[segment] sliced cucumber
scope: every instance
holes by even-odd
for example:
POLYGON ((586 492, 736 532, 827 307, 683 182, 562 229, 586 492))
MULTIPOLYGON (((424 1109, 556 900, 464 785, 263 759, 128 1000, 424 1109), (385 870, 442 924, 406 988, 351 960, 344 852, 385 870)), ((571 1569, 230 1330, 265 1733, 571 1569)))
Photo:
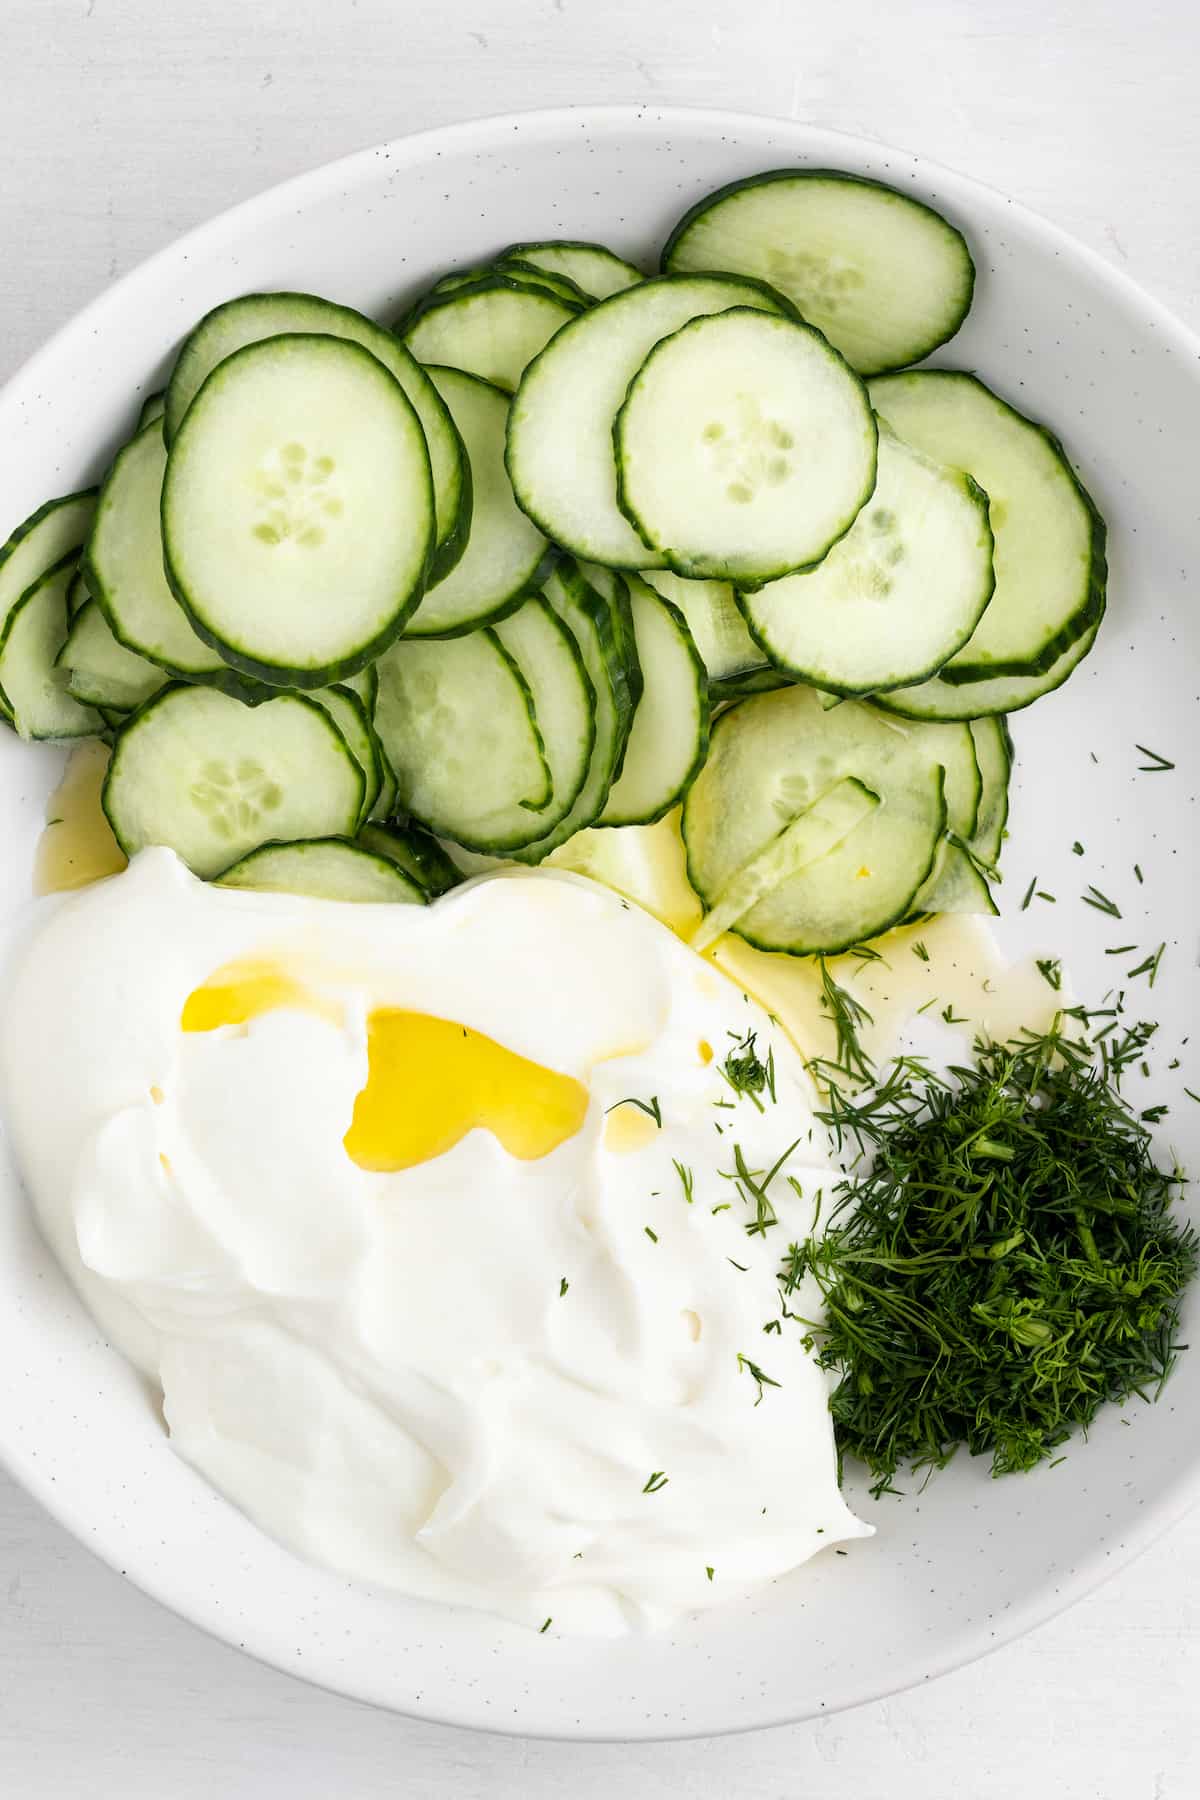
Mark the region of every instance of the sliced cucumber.
POLYGON ((375 724, 398 781, 398 807, 434 832, 478 851, 493 852, 522 848, 543 832, 542 813, 552 799, 551 777, 536 722, 530 690, 516 664, 492 629, 487 629, 440 642, 402 639, 379 661, 380 689, 375 724))
POLYGON ((642 579, 681 611, 705 667, 709 683, 721 683, 770 670, 763 651, 751 636, 730 583, 714 580, 690 580, 664 570, 647 570, 642 579))
MULTIPOLYGON (((760 693, 773 691, 793 684, 793 677, 769 665, 765 665, 758 669, 748 670, 710 684, 710 699, 714 706, 726 702, 760 693)), ((834 696, 834 701, 840 700, 841 696, 834 696)))
POLYGON ((595 692, 574 636, 545 598, 536 595, 495 627, 496 634, 520 669, 532 694, 535 716, 551 776, 552 798, 544 816, 545 828, 551 828, 574 804, 584 784, 595 740, 595 692))
POLYGON ((65 673, 68 692, 82 704, 127 711, 134 710, 167 682, 164 670, 123 647, 115 638, 98 604, 89 598, 71 620, 67 636, 56 660, 65 673))
POLYGON ((396 811, 398 786, 394 770, 379 738, 376 732, 376 743, 380 761, 381 777, 381 785, 379 794, 369 816, 372 823, 390 821, 396 811))
POLYGON ((418 363, 391 332, 354 310, 306 293, 247 294, 214 308, 198 324, 183 344, 165 398, 165 428, 168 441, 173 439, 192 400, 216 365, 244 346, 281 334, 320 333, 358 343, 379 360, 404 390, 419 419, 428 449, 434 495, 436 545, 430 579, 439 579, 453 567, 465 544, 471 518, 470 474, 460 440, 445 406, 418 363))
MULTIPOLYGON (((644 681, 638 650, 629 585, 622 573, 600 565, 578 564, 578 573, 587 586, 607 604, 613 640, 623 668, 623 681, 631 716, 638 706, 643 691, 644 681)), ((616 763, 614 778, 620 775, 628 745, 628 732, 616 763)))
POLYGON ((170 588, 164 572, 160 504, 168 454, 161 429, 151 421, 117 455, 105 479, 83 561, 83 574, 119 644, 175 675, 191 678, 219 673, 226 666, 217 652, 197 635, 170 588))
POLYGON ((904 732, 910 744, 928 761, 940 764, 945 776, 946 829, 965 840, 970 838, 976 828, 982 791, 982 779, 973 734, 966 722, 893 721, 894 727, 904 732))
POLYGON ((969 720, 1019 711, 1062 685, 1092 648, 1100 626, 1098 619, 1068 648, 1045 674, 1036 676, 1011 676, 954 685, 937 676, 917 686, 893 690, 879 695, 876 704, 887 711, 903 717, 932 720, 969 720))
POLYGON ((61 564, 63 558, 80 547, 86 539, 96 509, 96 493, 93 489, 49 501, 38 509, 14 530, 0 549, 0 635, 18 601, 45 573, 61 564))
POLYGON ((545 291, 538 291, 496 274, 430 298, 403 327, 404 342, 420 363, 453 367, 478 376, 513 393, 527 365, 565 324, 577 316, 580 308, 545 291))
MULTIPOLYGON (((631 721, 641 688, 633 686, 624 639, 623 606, 610 603, 569 563, 556 569, 545 585, 544 595, 574 637, 594 693, 594 744, 584 783, 572 807, 553 829, 516 854, 517 860, 537 863, 578 831, 594 823, 602 811, 623 759, 631 721)), ((630 603, 622 585, 624 607, 630 603)))
POLYGON ((928 755, 926 743, 892 728, 879 712, 851 700, 826 713, 811 688, 797 686, 744 701, 724 713, 714 725, 710 753, 683 806, 683 828, 691 883, 707 908, 716 905, 730 884, 790 826, 842 780, 852 777, 881 801, 827 854, 789 876, 737 920, 734 931, 759 948, 801 954, 829 954, 874 936, 905 917, 932 868, 946 818, 942 767, 928 755))
POLYGON ((474 491, 474 509, 469 538, 462 557, 449 575, 427 591, 405 628, 406 636, 452 636, 504 616, 544 579, 554 555, 544 536, 516 505, 503 462, 510 400, 507 394, 490 383, 456 369, 430 367, 429 374, 449 408, 463 439, 474 491))
POLYGON ((915 898, 913 908, 915 914, 955 913, 996 916, 999 911, 983 873, 977 866, 966 847, 951 837, 944 837, 929 879, 915 898))
POLYGON ((428 454, 419 420, 398 382, 372 354, 346 338, 297 333, 247 345, 217 366, 192 402, 171 445, 162 495, 163 544, 168 579, 194 625, 230 665, 257 679, 311 688, 330 684, 366 665, 396 637, 421 596, 433 545, 434 513, 428 454))
POLYGON ((507 252, 492 265, 492 273, 533 291, 547 292, 577 312, 594 303, 595 297, 582 289, 572 278, 558 272, 540 269, 534 264, 507 252))
POLYGON ((427 896, 394 862, 357 845, 333 837, 300 843, 269 844, 250 853, 220 875, 215 885, 255 891, 271 891, 346 902, 425 905, 427 896))
POLYGON ((327 713, 346 741, 362 771, 364 779, 364 794, 358 824, 365 825, 378 800, 383 782, 383 758, 367 708, 358 694, 349 685, 336 685, 329 688, 314 690, 311 696, 327 713))
POLYGON ((689 322, 653 347, 630 384, 614 426, 619 503, 641 538, 678 573, 755 585, 818 562, 851 527, 875 485, 877 429, 865 389, 839 354, 811 326, 749 308, 736 308, 689 322))
POLYGON ((65 558, 33 582, 9 612, 0 635, 0 683, 17 733, 25 739, 65 739, 95 735, 103 727, 99 714, 70 695, 66 670, 55 665, 68 631, 67 593, 75 570, 75 552, 68 552, 65 558))
POLYGON ((974 830, 970 835, 970 849, 979 862, 994 870, 998 862, 1008 816, 1010 778, 1013 759, 1013 745, 1005 720, 1001 715, 970 720, 970 728, 981 778, 981 793, 974 830))
POLYGON ((758 278, 780 290, 860 372, 871 375, 921 360, 955 333, 970 307, 975 269, 963 235, 934 210, 885 184, 832 170, 773 170, 721 188, 692 207, 674 228, 662 252, 662 268, 674 272, 720 269, 758 278))
POLYGON ((378 674, 373 662, 361 670, 345 678, 340 685, 347 687, 361 700, 369 718, 373 719, 378 690, 378 674))
POLYGON ((772 661, 800 679, 834 692, 863 695, 922 680, 935 673, 972 634, 992 596, 994 577, 987 497, 968 474, 942 466, 909 448, 886 428, 879 435, 878 480, 871 498, 847 533, 816 568, 792 574, 741 597, 740 605, 751 630, 772 661))
POLYGON ((567 240, 513 244, 504 254, 541 269, 566 276, 595 301, 602 300, 642 282, 645 278, 639 270, 604 246, 567 240))
POLYGON ((136 430, 140 431, 151 423, 163 419, 165 411, 166 394, 164 390, 158 390, 148 395, 143 402, 139 413, 136 430))
POLYGON ((624 578, 630 599, 637 657, 643 684, 631 722, 623 762, 596 823, 607 826, 654 823, 679 803, 704 761, 708 746, 709 709, 705 668, 682 613, 634 574, 624 578))
POLYGON ((852 776, 841 779, 779 833, 757 856, 730 877, 690 941, 697 952, 707 949, 785 882, 828 856, 851 835, 880 804, 880 798, 852 776))
POLYGON ((506 466, 519 504, 551 539, 591 561, 636 570, 666 560, 652 555, 618 507, 612 426, 634 376, 656 342, 699 316, 743 305, 774 313, 787 313, 787 304, 760 284, 722 275, 662 278, 622 291, 570 321, 527 369, 510 415, 506 466))
POLYGON ((463 877, 434 837, 414 826, 402 827, 373 823, 362 828, 356 841, 368 850, 392 862, 430 899, 438 897, 459 883, 463 877))
POLYGON ((920 371, 872 382, 872 403, 903 440, 928 455, 969 472, 987 493, 994 536, 995 592, 974 633, 940 672, 949 683, 1048 673, 1060 657, 1103 612, 1106 575, 1104 523, 1073 472, 1058 441, 999 398, 973 375, 946 371, 920 371))
POLYGON ((285 694, 254 706, 206 686, 175 684, 160 692, 120 730, 104 785, 103 805, 121 849, 130 857, 152 844, 170 846, 198 876, 213 877, 265 842, 353 835, 360 814, 364 787, 362 771, 346 741, 323 708, 306 695, 285 694))
POLYGON ((92 599, 81 569, 77 567, 69 585, 67 595, 68 617, 73 620, 92 599))

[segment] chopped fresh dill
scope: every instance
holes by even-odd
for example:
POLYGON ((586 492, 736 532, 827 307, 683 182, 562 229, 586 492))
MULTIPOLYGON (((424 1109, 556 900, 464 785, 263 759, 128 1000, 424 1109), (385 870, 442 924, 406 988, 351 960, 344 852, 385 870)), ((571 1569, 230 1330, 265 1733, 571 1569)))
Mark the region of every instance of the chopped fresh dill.
POLYGON ((711 1215, 714 1216, 724 1211, 731 1209, 731 1203, 726 1202, 715 1205, 711 1208, 711 1215))
POLYGON ((615 1103, 606 1109, 606 1115, 624 1105, 633 1105, 653 1119, 657 1127, 661 1129, 662 1125, 662 1117, 658 1097, 653 1095, 648 1103, 633 1096, 629 1096, 615 1103))
POLYGON ((546 1634, 552 1623, 552 1617, 548 1616, 545 1620, 539 1631, 539 1635, 546 1634))
POLYGON ((714 1576, 714 1566, 706 1566, 706 1575, 709 1582, 712 1583, 714 1576))
POLYGON ((1044 901, 1051 903, 1057 903, 1055 895, 1039 888, 1036 893, 1036 897, 1044 901))
POLYGON ((1061 961, 1055 958, 1046 958, 1036 960, 1036 967, 1048 985, 1055 991, 1061 991, 1062 981, 1061 961))
POLYGON ((1153 988, 1161 959, 1165 951, 1165 940, 1153 954, 1149 956, 1140 964, 1136 967, 1127 971, 1127 980, 1147 973, 1149 978, 1148 985, 1153 988))
POLYGON ((767 1066, 759 1058, 755 1049, 756 1033, 752 1031, 737 1041, 718 1071, 736 1095, 750 1097, 759 1112, 765 1111, 760 1095, 766 1089, 774 1101, 774 1081, 773 1058, 769 1077, 767 1066))
POLYGON ((759 1365, 739 1352, 737 1356, 738 1372, 748 1372, 756 1384, 757 1396, 754 1403, 756 1408, 761 1403, 766 1387, 781 1388, 782 1384, 768 1375, 759 1365))
POLYGON ((1144 879, 1142 871, 1138 864, 1133 864, 1133 872, 1136 879, 1140 885, 1144 883, 1144 879))
POLYGON ((1185 1086, 1183 1090, 1187 1097, 1200 1104, 1200 1095, 1185 1086))
POLYGON ((772 1334, 781 1335, 782 1331, 782 1323, 780 1319, 773 1319, 766 1322, 762 1328, 764 1334, 772 1334))
POLYGON ((669 1478, 663 1471, 654 1471, 650 1475, 642 1490, 643 1494, 652 1494, 659 1491, 668 1484, 669 1478))
POLYGON ((920 1007, 916 1011, 918 1016, 929 1010, 932 1007, 937 1004, 937 996, 933 996, 920 1007))
POLYGON ((567 1293, 569 1289, 569 1282, 565 1276, 560 1279, 559 1297, 564 1297, 567 1293))
POLYGON ((944 1022, 951 1026, 968 1022, 965 1015, 955 1015, 952 1003, 948 1003, 940 1015, 944 1022))
POLYGON ((659 1241, 658 1236, 649 1225, 643 1227, 644 1234, 656 1245, 659 1241))
POLYGON ((1030 882, 1021 903, 1021 911, 1028 910, 1037 889, 1038 877, 1036 875, 1030 882))
MULTIPOLYGON (((824 1299, 824 1322, 799 1320, 816 1334, 820 1364, 840 1377, 831 1404, 840 1453, 866 1462, 876 1495, 894 1491, 898 1474, 942 1468, 961 1445, 990 1458, 993 1475, 1028 1469, 1049 1458, 1108 1403, 1155 1396, 1175 1363, 1181 1294, 1198 1267, 1197 1233, 1170 1213, 1182 1175, 1156 1166, 1146 1127, 1111 1084, 1113 1058, 1129 1060, 1129 1044, 1100 1052, 1060 1017, 1047 1035, 1024 1033, 1011 1044, 978 1043, 973 1064, 936 1075, 915 1058, 899 1058, 877 1089, 857 1105, 842 1097, 823 1117, 839 1139, 847 1135, 874 1153, 868 1173, 845 1181, 823 1237, 790 1247, 779 1277, 785 1301, 811 1272, 824 1299)), ((1144 1042, 1155 1028, 1144 1023, 1125 1033, 1144 1042)))
POLYGON ((1086 904, 1107 915, 1116 918, 1122 917, 1119 907, 1110 899, 1093 886, 1089 885, 1088 891, 1081 897, 1086 904))
POLYGON ((1072 845, 1072 853, 1078 856, 1083 856, 1085 852, 1083 844, 1079 841, 1075 840, 1072 845))
POLYGON ((1157 1123, 1169 1113, 1169 1106, 1161 1103, 1141 1111, 1138 1116, 1144 1123, 1157 1123))
POLYGON ((742 1265, 731 1258, 725 1259, 736 1269, 740 1272, 748 1272, 748 1265, 742 1265))
POLYGON ((1137 948, 1137 944, 1124 944, 1105 948, 1105 955, 1121 955, 1129 953, 1137 948))
POLYGON ((1145 757, 1149 759, 1145 764, 1138 765, 1140 772, 1163 772, 1175 769, 1175 764, 1154 751, 1140 744, 1135 744, 1135 749, 1145 757))
POLYGON ((825 957, 816 958, 820 966, 822 991, 821 998, 822 1011, 834 1027, 836 1040, 835 1053, 833 1059, 815 1059, 812 1067, 823 1074, 841 1075, 853 1082, 868 1083, 874 1079, 874 1066, 864 1050, 859 1035, 860 1027, 873 1023, 873 1016, 847 989, 839 985, 830 973, 825 957))
POLYGON ((925 963, 930 962, 930 957, 927 947, 923 941, 918 941, 912 947, 912 953, 920 960, 925 963))
POLYGON ((693 1203, 694 1195, 694 1177, 691 1169, 676 1159, 672 1159, 674 1167, 682 1185, 685 1200, 689 1205, 693 1203))

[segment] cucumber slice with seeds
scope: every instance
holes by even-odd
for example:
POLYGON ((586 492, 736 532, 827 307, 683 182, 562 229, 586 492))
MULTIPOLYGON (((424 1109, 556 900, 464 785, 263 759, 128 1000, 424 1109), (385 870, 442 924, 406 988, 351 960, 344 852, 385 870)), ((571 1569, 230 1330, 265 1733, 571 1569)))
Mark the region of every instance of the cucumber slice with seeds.
POLYGON ((541 814, 552 799, 551 777, 536 722, 530 690, 516 664, 492 629, 487 628, 462 637, 437 641, 401 639, 381 660, 376 727, 397 779, 399 808, 434 832, 478 851, 519 850, 544 830, 541 814))
POLYGON ((468 456, 474 494, 474 509, 469 539, 459 562, 446 578, 428 590, 405 627, 406 637, 456 635, 493 621, 520 605, 527 593, 541 584, 555 555, 544 536, 516 505, 503 462, 510 401, 508 395, 495 386, 456 369, 431 367, 428 373, 455 419, 468 456))
POLYGON ((834 692, 863 695, 929 678, 968 640, 992 597, 994 578, 987 497, 967 474, 934 463, 884 429, 879 435, 878 478, 874 492, 848 532, 818 566, 742 594, 739 604, 751 631, 772 661, 795 677, 834 692))
POLYGON ((621 769, 596 824, 609 826, 653 823, 677 805, 702 765, 708 748, 709 716, 706 671, 681 612, 633 574, 624 578, 630 600, 637 657, 643 684, 632 719, 621 769))
POLYGON ((199 638, 168 585, 164 570, 160 507, 168 454, 161 430, 153 423, 143 429, 119 452, 104 481, 82 564, 83 575, 119 644, 175 675, 192 678, 220 673, 226 666, 216 650, 199 638))
POLYGON ((64 670, 69 693, 82 704, 128 711, 134 710, 165 684, 168 678, 162 669, 123 647, 115 638, 98 604, 89 598, 71 620, 67 637, 57 657, 57 665, 64 670))
POLYGON ((645 279, 641 271, 604 246, 567 239, 511 245, 503 256, 518 258, 524 263, 568 277, 592 299, 598 301, 639 284, 645 279))
POLYGON ((640 687, 633 685, 625 646, 623 609, 630 604, 622 584, 620 604, 609 603, 570 563, 556 569, 545 585, 544 595, 574 637, 593 690, 595 739, 584 783, 570 810, 550 831, 516 854, 516 860, 536 863, 598 818, 621 766, 640 687))
POLYGON ((941 670, 941 679, 950 683, 1049 673, 1059 658, 1103 612, 1106 576, 1105 525, 1070 467, 1059 441, 999 398, 973 375, 944 371, 921 371, 872 382, 871 400, 900 438, 930 456, 968 471, 987 493, 994 536, 995 591, 973 634, 941 670))
POLYGON ((336 685, 329 688, 314 690, 311 696, 326 712, 341 733, 362 770, 364 779, 364 794, 358 824, 365 824, 378 800, 383 780, 382 756, 367 708, 358 694, 347 685, 336 685))
POLYGON ((696 317, 739 306, 786 314, 788 304, 760 284, 722 275, 695 277, 661 277, 616 294, 567 323, 525 372, 510 414, 507 455, 508 472, 519 505, 549 537, 581 558, 611 566, 639 570, 666 559, 653 556, 617 505, 613 424, 633 377, 655 344, 696 317))
POLYGON ((515 613, 495 626, 496 635, 520 668, 532 695, 535 715, 551 777, 552 798, 544 820, 547 829, 567 814, 583 788, 595 740, 595 692, 574 637, 545 599, 539 596, 527 600, 515 613))
POLYGON ((199 322, 182 346, 165 398, 165 429, 168 443, 175 437, 192 400, 217 364, 244 346, 281 334, 320 333, 357 343, 376 357, 398 382, 417 414, 427 444, 434 495, 436 545, 429 579, 439 579, 451 570, 465 544, 471 520, 470 475, 463 448, 446 407, 418 363, 390 331, 352 309, 309 294, 284 292, 245 295, 217 306, 199 322))
POLYGON ((969 724, 981 778, 981 793, 975 826, 970 836, 970 850, 980 862, 994 870, 998 863, 1007 821, 1009 801, 1009 784, 1014 753, 1005 718, 994 716, 974 719, 969 724))
POLYGON ((938 675, 914 687, 892 690, 877 696, 876 705, 901 717, 932 720, 969 720, 1019 711, 1061 686, 1093 647, 1099 628, 1098 618, 1059 658, 1045 674, 1036 676, 1010 676, 953 685, 938 675))
POLYGON ((430 899, 438 897, 459 883, 463 877, 434 837, 418 828, 371 823, 359 832, 357 841, 371 852, 392 862, 430 899))
POLYGON ((562 327, 579 314, 578 306, 496 274, 430 299, 403 327, 403 339, 411 353, 423 364, 453 367, 475 375, 511 393, 515 390, 526 367, 562 327))
POLYGON ((976 827, 982 790, 982 778, 971 730, 966 722, 895 721, 890 721, 927 760, 941 765, 945 776, 944 788, 948 831, 955 833, 964 840, 970 838, 976 827))
POLYGON ((905 917, 930 872, 944 830, 946 813, 942 767, 930 757, 924 740, 907 737, 873 709, 851 700, 824 713, 813 689, 797 686, 741 702, 722 715, 714 725, 709 757, 686 798, 682 820, 689 879, 707 909, 716 905, 730 883, 840 781, 852 777, 881 801, 828 853, 791 874, 738 919, 733 930, 759 949, 825 955, 871 938, 905 917))
POLYGON ((322 707, 306 695, 284 694, 252 707, 209 686, 173 684, 156 696, 119 731, 103 790, 103 805, 121 849, 130 857, 149 845, 168 845, 199 877, 213 877, 265 842, 353 835, 361 810, 364 787, 362 770, 339 730, 322 707))
POLYGON ((396 903, 414 905, 426 905, 426 894, 392 861, 356 844, 333 838, 302 843, 269 844, 244 857, 217 878, 216 886, 246 890, 279 892, 353 903, 396 903))
POLYGON ((676 606, 683 615, 702 660, 710 683, 724 682, 771 670, 762 650, 751 635, 735 597, 733 585, 724 581, 683 578, 667 570, 647 570, 641 578, 662 597, 676 606))
POLYGON ((852 525, 871 493, 876 481, 876 422, 862 385, 838 353, 809 325, 747 308, 735 308, 691 321, 653 346, 631 383, 614 426, 619 504, 643 540, 679 574, 757 584, 820 561, 852 525))
POLYGON ((55 665, 68 631, 67 593, 75 570, 75 553, 70 551, 62 561, 33 582, 7 616, 0 638, 0 684, 11 711, 12 721, 19 735, 27 739, 68 739, 95 735, 103 725, 98 713, 73 697, 67 687, 67 671, 55 665))
POLYGON ((975 269, 963 235, 932 208, 882 183, 834 170, 774 170, 723 187, 694 205, 674 228, 662 252, 662 267, 673 272, 724 269, 761 279, 778 289, 863 374, 875 374, 921 360, 955 333, 970 307, 975 269))
POLYGON ((247 345, 218 365, 193 400, 171 445, 162 495, 163 543, 168 579, 195 627, 232 667, 260 680, 316 688, 359 670, 392 642, 421 597, 434 539, 433 492, 425 440, 416 414, 395 377, 360 344, 333 336, 295 333, 247 345))

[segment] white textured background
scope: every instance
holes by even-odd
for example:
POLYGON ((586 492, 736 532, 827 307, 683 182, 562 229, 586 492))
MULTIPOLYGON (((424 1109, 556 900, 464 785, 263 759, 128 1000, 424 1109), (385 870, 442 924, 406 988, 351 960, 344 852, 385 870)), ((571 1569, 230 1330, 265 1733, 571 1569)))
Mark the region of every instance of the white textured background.
MULTIPOLYGON (((200 0, 0 0, 0 378, 106 283, 185 229, 279 179, 373 141, 483 113, 587 101, 664 101, 781 114, 873 136, 942 160, 1014 195, 1076 233, 1200 328, 1200 108, 1200 10, 1176 0, 882 0, 875 6, 768 0, 200 0)), ((408 1723, 317 1693, 215 1644, 146 1600, 90 1558, 0 1475, 0 1800, 375 1800, 376 1796, 581 1800, 708 1800, 842 1800, 1200 1800, 1200 1515, 1074 1612, 992 1658, 924 1690, 818 1724, 738 1739, 629 1749, 528 1744, 408 1723)))

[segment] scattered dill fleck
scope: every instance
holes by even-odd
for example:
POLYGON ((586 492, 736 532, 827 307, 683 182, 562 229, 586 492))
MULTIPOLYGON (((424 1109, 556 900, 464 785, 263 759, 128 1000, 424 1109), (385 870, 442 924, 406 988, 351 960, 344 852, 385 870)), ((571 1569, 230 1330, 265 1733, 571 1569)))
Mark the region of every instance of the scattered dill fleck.
POLYGON ((780 1319, 772 1319, 765 1323, 762 1328, 764 1334, 771 1334, 782 1335, 782 1324, 780 1319))
POLYGON ((714 1576, 714 1566, 706 1566, 706 1575, 709 1582, 712 1583, 714 1576))
POLYGON ((647 1225, 643 1227, 644 1233, 653 1243, 657 1244, 659 1241, 658 1235, 654 1232, 652 1228, 647 1225))
POLYGON ((759 1095, 769 1087, 773 1098, 773 1065, 769 1083, 767 1066, 760 1060, 755 1049, 756 1033, 751 1031, 743 1038, 738 1040, 720 1068, 719 1072, 736 1095, 749 1097, 760 1112, 765 1111, 759 1095))
POLYGON ((1169 1107, 1165 1104, 1159 1104, 1143 1110, 1138 1114, 1140 1120, 1147 1123, 1157 1123, 1169 1113, 1169 1107))
POLYGON ((654 1471, 650 1475, 642 1490, 643 1494, 652 1494, 661 1490, 669 1482, 669 1478, 663 1471, 654 1471))
POLYGON ((1144 764, 1138 765, 1140 772, 1163 772, 1175 769, 1175 764, 1154 751, 1140 744, 1135 744, 1135 748, 1144 756, 1150 760, 1144 764))
POLYGON ((1123 944, 1118 946, 1106 947, 1105 952, 1106 955, 1121 955, 1137 949, 1137 944, 1123 944))
POLYGON ((1133 871, 1136 879, 1140 885, 1144 883, 1144 879, 1142 871, 1139 865, 1133 864, 1133 871))
POLYGON ((947 1025, 954 1025, 966 1023, 967 1019, 965 1015, 956 1015, 953 1010, 953 1006, 950 1002, 942 1011, 940 1016, 947 1025))
POLYGON ((748 1372, 756 1384, 757 1396, 754 1403, 756 1408, 761 1403, 766 1387, 781 1388, 782 1384, 772 1378, 756 1363, 739 1352, 737 1356, 738 1372, 748 1372))
POLYGON ((1110 899, 1093 886, 1089 886, 1087 893, 1081 896, 1082 900, 1087 904, 1107 915, 1116 918, 1122 917, 1119 907, 1110 899))
POLYGON ((741 1265, 732 1258, 725 1259, 736 1269, 740 1272, 747 1272, 749 1266, 745 1265, 741 1265))
POLYGON ((929 1010, 932 1007, 937 1004, 937 997, 933 996, 919 1008, 916 1009, 918 1016, 929 1010))
POLYGON ((1036 966, 1046 983, 1055 991, 1061 991, 1062 979, 1061 962, 1055 958, 1046 958, 1036 960, 1036 966))
POLYGON ((559 1297, 564 1297, 567 1293, 569 1289, 569 1282, 565 1276, 560 1279, 559 1297))
POLYGON ((1101 1048, 1068 1031, 1062 1014, 1047 1035, 1023 1034, 1011 1044, 978 1043, 975 1064, 936 1075, 914 1058, 899 1058, 875 1092, 856 1106, 842 1097, 823 1120, 874 1151, 869 1173, 844 1182, 823 1238, 790 1247, 779 1276, 784 1300, 812 1272, 825 1301, 824 1323, 799 1320, 816 1334, 821 1365, 841 1377, 830 1402, 841 1454, 867 1463, 876 1495, 893 1491, 898 1473, 942 1468, 960 1446, 990 1456, 993 1475, 1027 1469, 1050 1457, 1109 1402, 1156 1395, 1176 1359, 1181 1291, 1197 1270, 1198 1244, 1194 1228, 1174 1221, 1170 1209, 1182 1176, 1155 1165, 1146 1127, 1110 1083, 1155 1027, 1143 1021, 1101 1048))
POLYGON ((928 963, 930 959, 928 949, 923 941, 919 941, 912 946, 912 952, 916 957, 923 962, 928 963))
POLYGON ((1037 884, 1038 878, 1036 875, 1030 882, 1021 903, 1021 910, 1027 910, 1032 900, 1037 889, 1037 884))
POLYGON ((1164 941, 1153 954, 1149 956, 1140 964, 1127 972, 1127 980, 1143 974, 1148 974, 1149 980, 1148 985, 1153 988, 1158 971, 1160 962, 1166 947, 1164 941))
POLYGON ((1051 903, 1056 903, 1056 896, 1046 891, 1039 888, 1035 896, 1042 900, 1051 903))
POLYGON ((731 1203, 726 1202, 715 1205, 711 1208, 711 1215, 715 1216, 720 1213, 731 1208, 731 1203))
POLYGON ((679 1177, 683 1189, 685 1200, 689 1205, 693 1203, 694 1195, 694 1177, 691 1169, 676 1159, 672 1159, 674 1167, 679 1177))
POLYGON ((735 1168, 731 1177, 741 1198, 755 1207, 755 1218, 745 1228, 749 1235, 765 1235, 768 1229, 778 1223, 776 1212, 767 1191, 782 1167, 802 1140, 796 1138, 783 1152, 769 1171, 763 1176, 748 1168, 740 1145, 734 1145, 735 1168))
POLYGON ((629 1096, 615 1103, 606 1109, 606 1115, 624 1105, 633 1105, 653 1119, 657 1127, 661 1129, 662 1125, 662 1117, 658 1097, 653 1095, 648 1103, 633 1096, 629 1096))
POLYGON ((539 1635, 544 1634, 548 1630, 552 1623, 552 1617, 548 1616, 545 1620, 539 1631, 539 1635))
POLYGON ((1183 1091, 1187 1097, 1200 1104, 1200 1095, 1185 1087, 1183 1091))
POLYGON ((1072 853, 1078 856, 1083 856, 1085 853, 1083 844, 1077 840, 1072 843, 1072 853))

